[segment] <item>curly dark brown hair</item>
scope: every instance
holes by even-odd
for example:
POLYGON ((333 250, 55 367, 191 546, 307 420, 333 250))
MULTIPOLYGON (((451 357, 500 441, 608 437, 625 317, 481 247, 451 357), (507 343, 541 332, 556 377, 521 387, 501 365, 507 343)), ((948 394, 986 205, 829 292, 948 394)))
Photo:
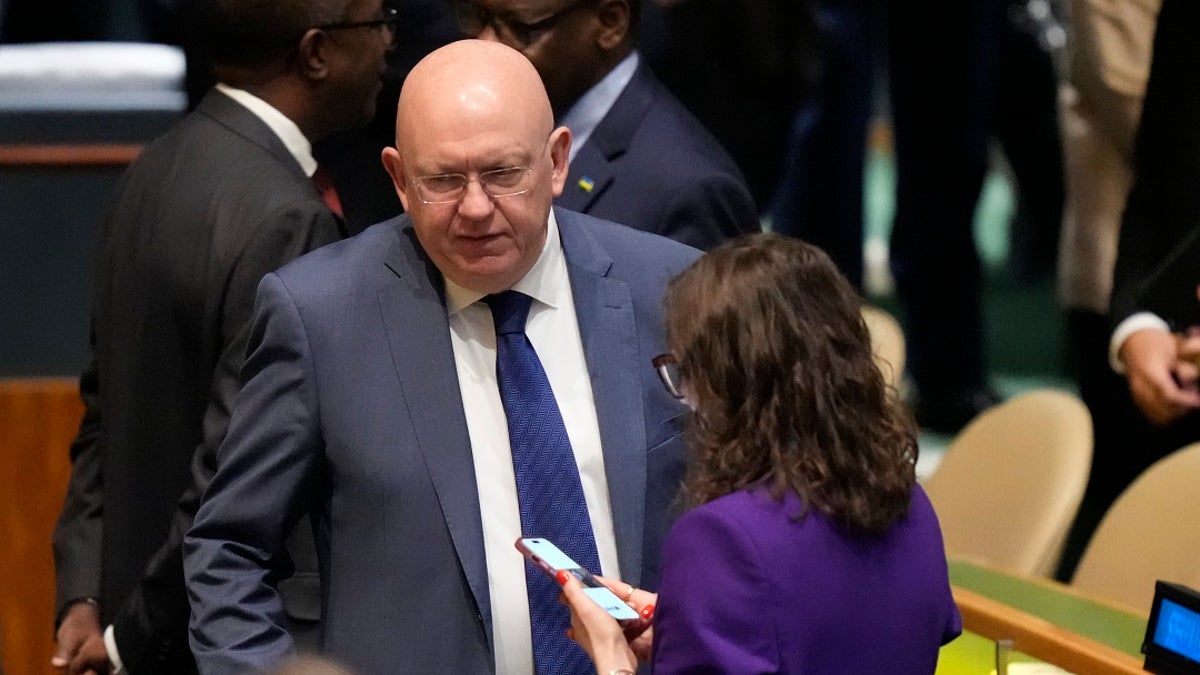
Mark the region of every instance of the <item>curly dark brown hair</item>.
POLYGON ((858 294, 822 250, 793 238, 769 234, 750 234, 725 243, 704 256, 669 283, 665 301, 668 339, 695 412, 688 434, 694 458, 683 489, 686 497, 694 506, 756 484, 764 484, 777 499, 789 490, 801 497, 801 518, 813 507, 854 533, 881 533, 907 513, 918 451, 914 423, 898 403, 874 361, 858 294))

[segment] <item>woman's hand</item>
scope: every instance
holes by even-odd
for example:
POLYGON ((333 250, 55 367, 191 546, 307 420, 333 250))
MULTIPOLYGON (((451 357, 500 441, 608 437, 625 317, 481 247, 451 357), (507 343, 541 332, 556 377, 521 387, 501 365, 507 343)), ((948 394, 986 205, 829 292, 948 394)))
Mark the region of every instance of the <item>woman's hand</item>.
POLYGON ((640 662, 650 662, 653 636, 653 622, 654 609, 657 602, 657 594, 637 588, 618 580, 611 580, 599 575, 593 575, 615 594, 626 601, 642 618, 637 621, 625 623, 622 627, 628 644, 640 662))
MULTIPOLYGON (((605 673, 619 669, 636 670, 638 660, 626 637, 626 632, 618 622, 584 593, 582 583, 567 571, 559 572, 558 579, 563 589, 561 599, 572 611, 572 627, 567 634, 588 653, 599 672, 605 673)), ((634 640, 640 639, 649 625, 654 605, 637 605, 635 596, 637 591, 630 595, 628 585, 622 584, 625 588, 625 593, 615 590, 619 597, 631 596, 627 601, 636 610, 645 607, 643 617, 630 626, 635 633, 634 640)), ((614 583, 602 580, 610 589, 614 588, 614 583)), ((652 600, 654 595, 644 592, 643 600, 647 596, 652 600)))

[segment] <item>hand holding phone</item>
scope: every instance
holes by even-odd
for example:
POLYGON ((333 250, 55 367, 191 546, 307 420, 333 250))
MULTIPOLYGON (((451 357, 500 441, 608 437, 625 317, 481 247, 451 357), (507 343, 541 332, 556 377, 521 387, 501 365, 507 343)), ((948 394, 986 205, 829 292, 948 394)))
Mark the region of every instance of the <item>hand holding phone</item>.
POLYGON ((619 621, 628 621, 640 619, 639 614, 593 576, 587 569, 583 568, 547 539, 539 537, 522 537, 516 541, 515 546, 528 560, 556 581, 559 572, 564 571, 578 578, 583 585, 585 594, 619 621))

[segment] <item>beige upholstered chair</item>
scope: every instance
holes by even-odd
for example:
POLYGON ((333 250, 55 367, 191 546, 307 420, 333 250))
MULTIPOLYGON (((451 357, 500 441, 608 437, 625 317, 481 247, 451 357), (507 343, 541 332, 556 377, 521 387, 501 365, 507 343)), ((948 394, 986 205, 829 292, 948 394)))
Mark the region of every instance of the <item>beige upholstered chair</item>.
POLYGON ((905 338, 900 325, 890 313, 880 308, 864 305, 861 311, 870 335, 875 360, 883 374, 886 382, 894 388, 898 388, 904 371, 906 355, 906 347, 905 338))
POLYGON ((1196 442, 1156 462, 1132 483, 1114 503, 1099 525, 1082 557, 1071 585, 1088 593, 1108 599, 1142 613, 1149 613, 1156 579, 1184 584, 1193 588, 1200 587, 1200 444, 1196 442))
POLYGON ((1091 418, 1084 404, 1066 391, 1035 390, 1004 402, 975 418, 951 443, 937 469, 924 485, 940 520, 948 556, 969 558, 1029 576, 1050 576, 1056 566, 1067 531, 1074 518, 1085 489, 1093 451, 1091 418))

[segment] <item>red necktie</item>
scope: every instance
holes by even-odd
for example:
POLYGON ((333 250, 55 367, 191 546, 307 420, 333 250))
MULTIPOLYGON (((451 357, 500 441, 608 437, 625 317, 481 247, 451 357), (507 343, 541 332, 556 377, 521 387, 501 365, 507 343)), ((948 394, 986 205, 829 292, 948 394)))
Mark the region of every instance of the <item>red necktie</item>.
POLYGON ((318 167, 311 178, 322 199, 331 212, 340 218, 344 218, 344 214, 341 201, 331 175, 324 167, 318 167))

